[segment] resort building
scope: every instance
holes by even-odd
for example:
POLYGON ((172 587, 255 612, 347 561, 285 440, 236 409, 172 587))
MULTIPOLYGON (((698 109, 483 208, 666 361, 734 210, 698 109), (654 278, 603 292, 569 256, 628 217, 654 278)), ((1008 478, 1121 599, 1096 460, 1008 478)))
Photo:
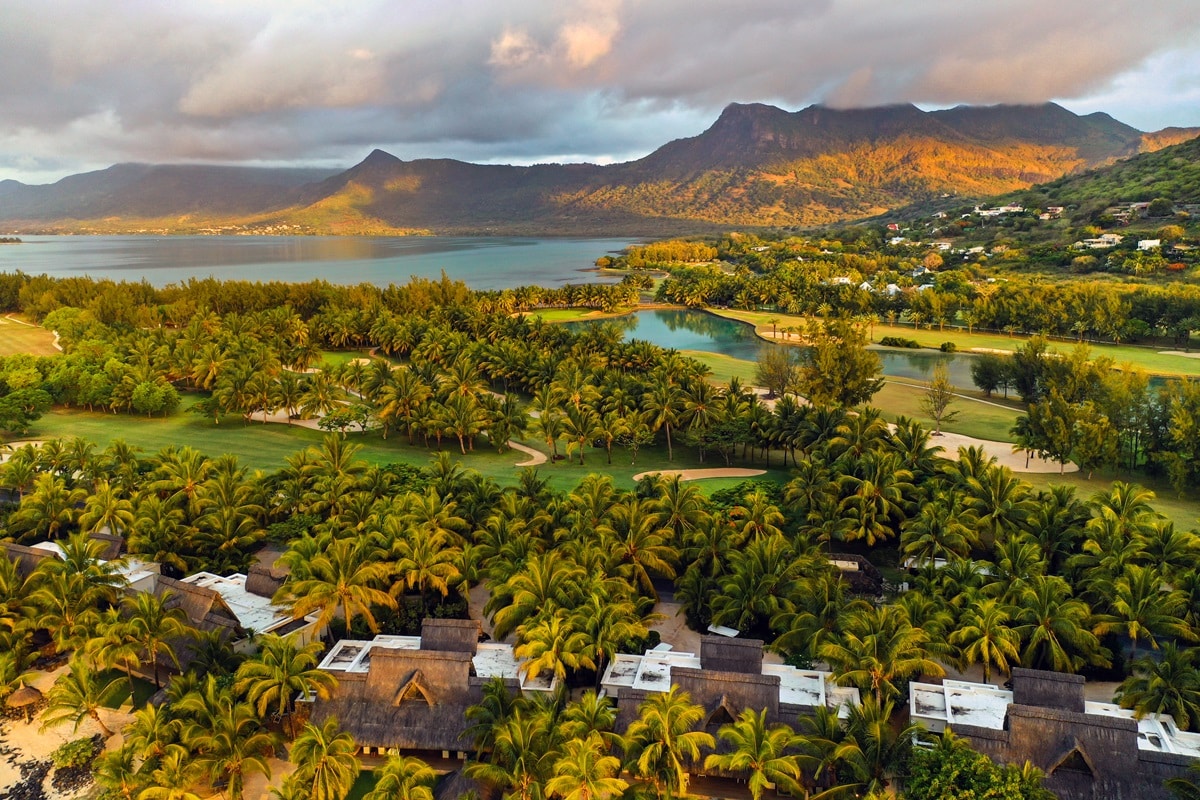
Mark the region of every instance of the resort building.
POLYGON ((1184 776, 1200 754, 1200 734, 1181 732, 1169 716, 1148 716, 1138 721, 1132 711, 1110 704, 1085 701, 1083 676, 1018 668, 1013 670, 1011 691, 991 685, 947 680, 939 684, 910 684, 910 714, 913 721, 939 733, 947 728, 999 763, 1021 765, 1028 761, 1046 773, 1045 787, 1063 800, 1165 800, 1173 796, 1162 785, 1167 778, 1184 776))

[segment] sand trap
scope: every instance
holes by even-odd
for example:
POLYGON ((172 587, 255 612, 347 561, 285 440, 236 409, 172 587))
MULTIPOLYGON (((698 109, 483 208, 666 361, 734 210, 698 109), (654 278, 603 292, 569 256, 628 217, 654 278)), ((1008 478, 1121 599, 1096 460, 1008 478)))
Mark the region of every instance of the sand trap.
POLYGON ((1200 359, 1200 352, 1189 352, 1174 350, 1168 350, 1166 351, 1158 351, 1158 354, 1163 355, 1177 356, 1187 358, 1196 359, 1200 359))
POLYGON ((959 457, 958 448, 975 446, 980 447, 989 455, 996 458, 999 465, 1009 467, 1013 472, 1026 473, 1067 473, 1076 472, 1080 469, 1076 464, 1069 462, 1064 465, 1034 456, 1030 457, 1027 464, 1025 451, 1014 452, 1012 443, 990 441, 944 431, 940 436, 930 436, 929 445, 943 447, 941 456, 950 460, 957 461, 959 457))
POLYGON ((748 478, 765 474, 766 470, 760 469, 734 468, 715 468, 711 469, 694 469, 672 470, 650 471, 639 473, 633 476, 633 480, 638 481, 648 476, 679 476, 681 481, 689 481, 713 478, 748 478))

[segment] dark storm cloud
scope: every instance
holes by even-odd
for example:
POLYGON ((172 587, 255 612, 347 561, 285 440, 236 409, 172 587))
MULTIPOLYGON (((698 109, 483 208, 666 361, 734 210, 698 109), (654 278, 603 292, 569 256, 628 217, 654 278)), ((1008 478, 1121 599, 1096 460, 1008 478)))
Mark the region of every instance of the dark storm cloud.
MULTIPOLYGON (((525 3, 477 0, 321 2, 317 0, 180 0, 170 3, 146 0, 8 0, 0 42, 0 164, 10 172, 29 175, 60 171, 64 162, 96 165, 120 160, 351 161, 378 145, 404 157, 451 156, 490 161, 632 157, 676 136, 698 134, 730 100, 772 102, 795 108, 814 102, 853 106, 900 102, 935 104, 1015 102, 1138 96, 1161 118, 1173 111, 1168 87, 1200 76, 1199 20, 1192 0, 1159 0, 1153 4, 1096 0, 1010 0, 985 4, 929 0, 749 0, 737 3, 713 0, 531 0, 525 3), (1146 64, 1173 64, 1174 75, 1158 76, 1146 64), (1129 75, 1142 75, 1138 89, 1120 89, 1129 75), (1162 96, 1146 94, 1161 78, 1162 96)), ((1197 124, 1193 103, 1162 123, 1197 124)))

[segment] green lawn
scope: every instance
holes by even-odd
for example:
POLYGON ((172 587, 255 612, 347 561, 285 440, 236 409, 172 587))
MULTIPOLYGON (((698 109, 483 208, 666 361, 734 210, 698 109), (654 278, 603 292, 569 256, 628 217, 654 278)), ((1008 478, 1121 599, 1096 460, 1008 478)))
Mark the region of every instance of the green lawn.
MULTIPOLYGON (((978 332, 969 333, 964 329, 947 327, 944 331, 907 326, 878 323, 871 330, 872 340, 878 342, 883 336, 896 336, 917 341, 924 347, 937 349, 943 342, 953 341, 960 352, 976 348, 1012 352, 1030 337, 978 332)), ((1111 357, 1117 365, 1128 363, 1154 374, 1168 376, 1200 376, 1200 358, 1162 353, 1165 348, 1104 344, 1090 344, 1093 357, 1111 357)), ((780 329, 801 324, 808 318, 769 312, 751 312, 727 309, 709 309, 713 314, 753 324, 758 332, 770 338, 772 327, 771 319, 776 320, 775 327, 780 329)), ((1069 341, 1053 341, 1051 347, 1068 353, 1076 344, 1069 341)))
POLYGON ((615 318, 630 313, 631 309, 625 309, 614 312, 604 312, 599 310, 586 308, 564 308, 560 309, 543 309, 527 312, 529 316, 537 316, 545 322, 553 323, 583 321, 615 318))
POLYGON ((53 345, 54 337, 52 332, 41 327, 23 324, 0 314, 0 356, 21 354, 42 355, 54 355, 60 352, 53 345))
POLYGON ((756 362, 739 359, 727 355, 695 350, 684 350, 680 353, 698 361, 711 369, 711 378, 721 384, 727 384, 732 377, 738 377, 744 385, 753 384, 756 370, 756 362))
MULTIPOLYGON (((323 431, 280 424, 244 423, 236 416, 225 417, 215 426, 211 417, 203 417, 186 411, 198 398, 194 395, 185 395, 184 408, 165 419, 77 410, 54 409, 35 424, 25 439, 84 437, 102 450, 115 439, 122 439, 151 455, 168 446, 188 445, 211 456, 229 453, 236 455, 242 464, 253 468, 271 471, 283 468, 286 458, 312 445, 319 445, 326 435, 323 431)), ((363 446, 360 457, 372 464, 402 463, 425 466, 436 453, 421 446, 409 446, 403 433, 392 432, 385 441, 377 431, 363 434, 350 433, 348 439, 363 446)), ((521 453, 497 454, 481 436, 476 450, 464 457, 459 453, 456 442, 443 441, 444 448, 456 461, 489 475, 516 475, 515 463, 525 459, 521 453)))
MULTIPOLYGON (((1013 440, 1010 431, 1020 413, 1017 409, 1000 408, 990 404, 964 398, 955 398, 949 409, 959 413, 955 420, 943 423, 942 430, 988 440, 1005 442, 1013 440)), ((901 415, 916 419, 932 431, 934 423, 921 409, 921 401, 925 394, 925 388, 913 382, 888 379, 883 388, 871 401, 871 405, 883 410, 885 418, 892 420, 901 415)))
POLYGON ((364 349, 358 350, 321 350, 321 360, 313 366, 320 368, 323 364, 326 367, 335 367, 344 365, 355 359, 369 357, 368 351, 364 349))
POLYGON ((375 771, 363 769, 359 774, 346 797, 346 800, 361 800, 365 795, 374 790, 378 781, 378 776, 375 771))

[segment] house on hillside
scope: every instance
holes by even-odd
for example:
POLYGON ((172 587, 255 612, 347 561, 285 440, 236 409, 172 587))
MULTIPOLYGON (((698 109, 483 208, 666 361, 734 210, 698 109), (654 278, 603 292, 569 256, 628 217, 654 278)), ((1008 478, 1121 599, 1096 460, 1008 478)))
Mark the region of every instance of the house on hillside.
POLYGON ((1147 239, 1145 240, 1139 240, 1137 244, 1137 249, 1140 251, 1146 251, 1157 250, 1161 248, 1161 239, 1147 239))
POLYGON ((1109 704, 1085 701, 1083 676, 1017 668, 1013 669, 1011 692, 992 685, 946 680, 939 684, 910 684, 910 714, 913 721, 935 732, 950 728, 974 748, 1002 764, 1032 763, 1047 775, 1043 786, 1064 800, 1169 800, 1173 795, 1162 786, 1165 779, 1184 776, 1200 756, 1200 734, 1181 732, 1169 715, 1154 715, 1138 720, 1131 711, 1109 704))

